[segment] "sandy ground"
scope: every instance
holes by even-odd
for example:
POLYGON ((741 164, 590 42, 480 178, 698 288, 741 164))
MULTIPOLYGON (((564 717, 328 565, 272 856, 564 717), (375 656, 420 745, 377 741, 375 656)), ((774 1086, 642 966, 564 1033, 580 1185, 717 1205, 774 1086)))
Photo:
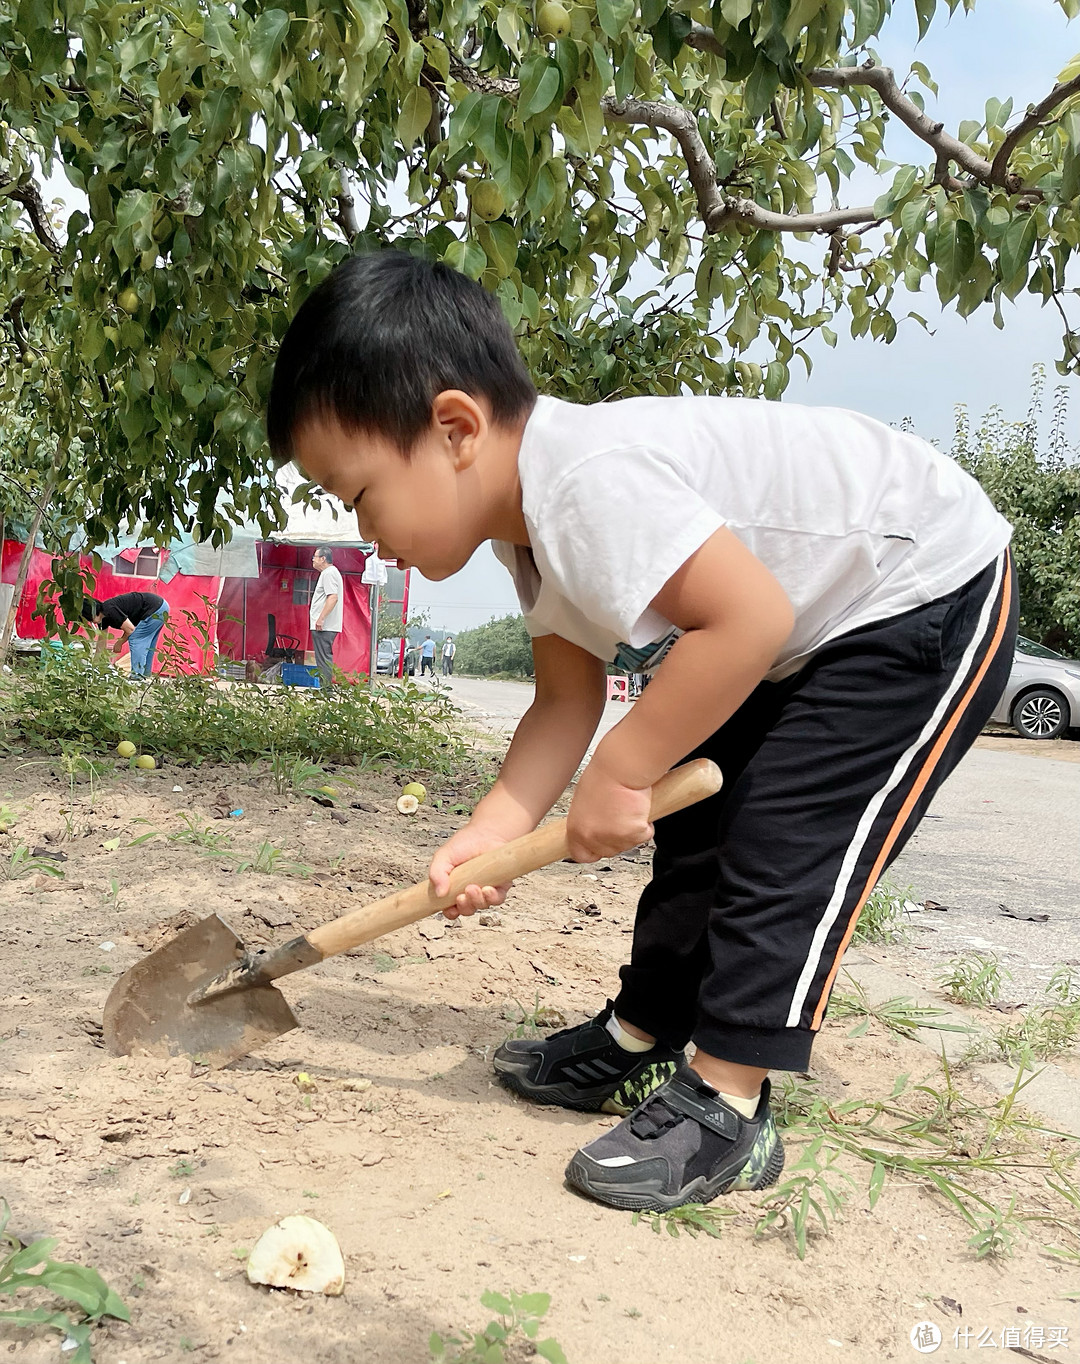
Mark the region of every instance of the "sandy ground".
MULTIPOLYGON (((97 1266, 132 1307, 131 1325, 111 1324, 97 1334, 98 1364, 209 1359, 423 1364, 430 1331, 484 1325, 483 1290, 546 1291, 553 1299, 543 1332, 559 1340, 571 1364, 774 1364, 915 1359, 908 1332, 922 1318, 939 1322, 949 1351, 958 1325, 994 1331, 1072 1326, 1071 1348, 1029 1354, 1058 1359, 1080 1353, 1075 1307, 1062 1299, 1080 1275, 1039 1253, 1036 1237, 1007 1262, 975 1261, 960 1218, 919 1188, 893 1179, 871 1212, 865 1164, 850 1167, 859 1187, 832 1236, 816 1238, 800 1263, 785 1232, 753 1236, 762 1195, 734 1195, 738 1215, 719 1240, 662 1235, 569 1193, 561 1177, 568 1156, 612 1119, 530 1106, 494 1084, 488 1058, 526 1011, 576 1023, 603 1004, 628 945, 636 894, 648 873, 643 853, 588 870, 563 863, 521 881, 497 926, 430 920, 282 983, 302 1026, 234 1067, 214 1073, 184 1058, 167 1062, 106 1056, 97 1033, 103 1004, 115 977, 180 926, 218 910, 253 944, 279 940, 421 876, 432 849, 462 816, 427 807, 410 820, 396 814, 390 782, 366 777, 333 811, 275 793, 267 776, 171 767, 143 776, 121 765, 92 790, 10 759, 0 779, 0 797, 22 814, 0 846, 5 862, 17 842, 64 856, 64 877, 0 881, 0 1191, 13 1207, 12 1230, 58 1236, 58 1255, 97 1266), (349 1275, 342 1299, 312 1299, 250 1286, 243 1257, 268 1224, 297 1211, 321 1218, 340 1239, 349 1275), (312 874, 239 873, 168 835, 184 832, 186 815, 250 853, 267 837, 312 874), (312 1076, 313 1093, 295 1083, 300 1071, 312 1076), (242 819, 214 817, 242 806, 242 819)), ((832 1100, 888 1095, 898 1075, 941 1083, 933 1053, 874 1027, 854 1039, 847 1023, 825 1028, 812 1073, 832 1100)), ((18 1361, 58 1360, 57 1338, 0 1329, 0 1343, 18 1361)), ((1009 1187, 991 1180, 987 1192, 1006 1203, 1009 1187)))

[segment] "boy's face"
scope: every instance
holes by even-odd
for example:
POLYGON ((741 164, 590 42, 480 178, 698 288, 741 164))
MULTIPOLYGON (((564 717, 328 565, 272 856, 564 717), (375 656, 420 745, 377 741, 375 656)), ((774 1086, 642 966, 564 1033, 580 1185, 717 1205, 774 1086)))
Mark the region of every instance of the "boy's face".
POLYGON ((361 536, 379 545, 380 556, 403 567, 415 567, 427 578, 440 581, 460 569, 485 537, 483 481, 479 476, 478 461, 489 428, 475 401, 462 394, 472 411, 457 403, 442 403, 452 394, 440 394, 434 407, 432 423, 406 457, 388 436, 377 433, 345 431, 335 419, 313 418, 297 431, 295 442, 296 461, 307 477, 354 509, 361 536))

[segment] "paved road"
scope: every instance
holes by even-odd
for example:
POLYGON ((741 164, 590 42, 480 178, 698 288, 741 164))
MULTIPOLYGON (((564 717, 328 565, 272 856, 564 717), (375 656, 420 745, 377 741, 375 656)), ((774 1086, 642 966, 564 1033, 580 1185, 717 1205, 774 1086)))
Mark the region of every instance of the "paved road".
MULTIPOLYGON (((927 913, 914 918, 911 944, 899 954, 928 965, 970 948, 997 952, 1016 977, 1005 998, 1030 999, 1049 977, 1056 962, 1080 960, 1080 764, 1045 756, 1046 747, 1032 742, 1026 752, 999 751, 989 746, 975 746, 939 793, 930 812, 890 873, 895 885, 912 887, 915 900, 933 899, 949 907, 947 913, 927 913), (1003 904, 1016 913, 1048 913, 1050 920, 1041 924, 1008 918, 1000 912, 1003 904)), ((455 701, 485 728, 508 737, 533 698, 532 685, 455 677, 451 683, 455 701)), ((625 703, 608 702, 597 738, 627 713, 625 703)))

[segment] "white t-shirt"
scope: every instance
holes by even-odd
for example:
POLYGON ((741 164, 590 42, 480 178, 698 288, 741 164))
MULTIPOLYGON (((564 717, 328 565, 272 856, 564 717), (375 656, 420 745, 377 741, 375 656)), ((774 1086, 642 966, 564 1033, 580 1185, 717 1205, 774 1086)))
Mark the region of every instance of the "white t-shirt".
POLYGON ((336 594, 337 599, 333 607, 327 614, 321 628, 328 632, 341 632, 343 624, 343 581, 339 570, 331 564, 321 571, 310 602, 310 627, 313 631, 327 597, 336 594))
POLYGON ((718 528, 726 526, 777 578, 794 608, 795 626, 768 678, 775 680, 793 673, 823 644, 859 626, 894 616, 947 594, 975 576, 1009 544, 1011 528, 976 483, 955 462, 921 439, 850 411, 727 397, 648 397, 581 406, 541 396, 525 428, 519 458, 523 510, 532 549, 493 541, 494 551, 513 576, 530 635, 555 634, 631 672, 656 666, 680 632, 649 604, 668 580, 718 528))

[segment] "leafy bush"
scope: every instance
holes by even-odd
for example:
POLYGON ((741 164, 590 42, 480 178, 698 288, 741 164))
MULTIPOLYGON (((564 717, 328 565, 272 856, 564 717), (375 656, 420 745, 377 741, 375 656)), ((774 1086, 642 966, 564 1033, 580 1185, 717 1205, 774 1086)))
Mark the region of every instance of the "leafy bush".
POLYGON ((996 507, 1014 526, 1012 549, 1018 577, 1022 634, 1075 657, 1080 654, 1080 465, 1066 441, 1067 391, 1059 387, 1054 396, 1052 420, 1046 448, 1040 448, 1038 425, 1043 389, 1042 370, 1035 370, 1030 412, 1024 422, 1006 422, 999 408, 992 408, 973 432, 965 409, 959 409, 953 455, 979 482, 996 507))
POLYGON ((195 675, 155 680, 151 686, 135 686, 104 662, 72 653, 40 670, 18 673, 1 685, 0 718, 8 734, 39 748, 73 743, 91 750, 112 747, 122 738, 134 742, 140 750, 190 761, 246 761, 282 753, 325 761, 350 762, 363 766, 381 762, 417 769, 448 771, 463 759, 466 747, 454 728, 454 709, 447 698, 406 684, 375 690, 359 687, 340 687, 329 697, 303 689, 264 689, 246 686, 221 687, 214 679, 195 675))
POLYGON ((504 675, 512 677, 532 677, 534 669, 531 642, 523 617, 519 615, 508 615, 499 619, 493 619, 486 624, 463 632, 456 637, 455 672, 484 676, 504 675))

